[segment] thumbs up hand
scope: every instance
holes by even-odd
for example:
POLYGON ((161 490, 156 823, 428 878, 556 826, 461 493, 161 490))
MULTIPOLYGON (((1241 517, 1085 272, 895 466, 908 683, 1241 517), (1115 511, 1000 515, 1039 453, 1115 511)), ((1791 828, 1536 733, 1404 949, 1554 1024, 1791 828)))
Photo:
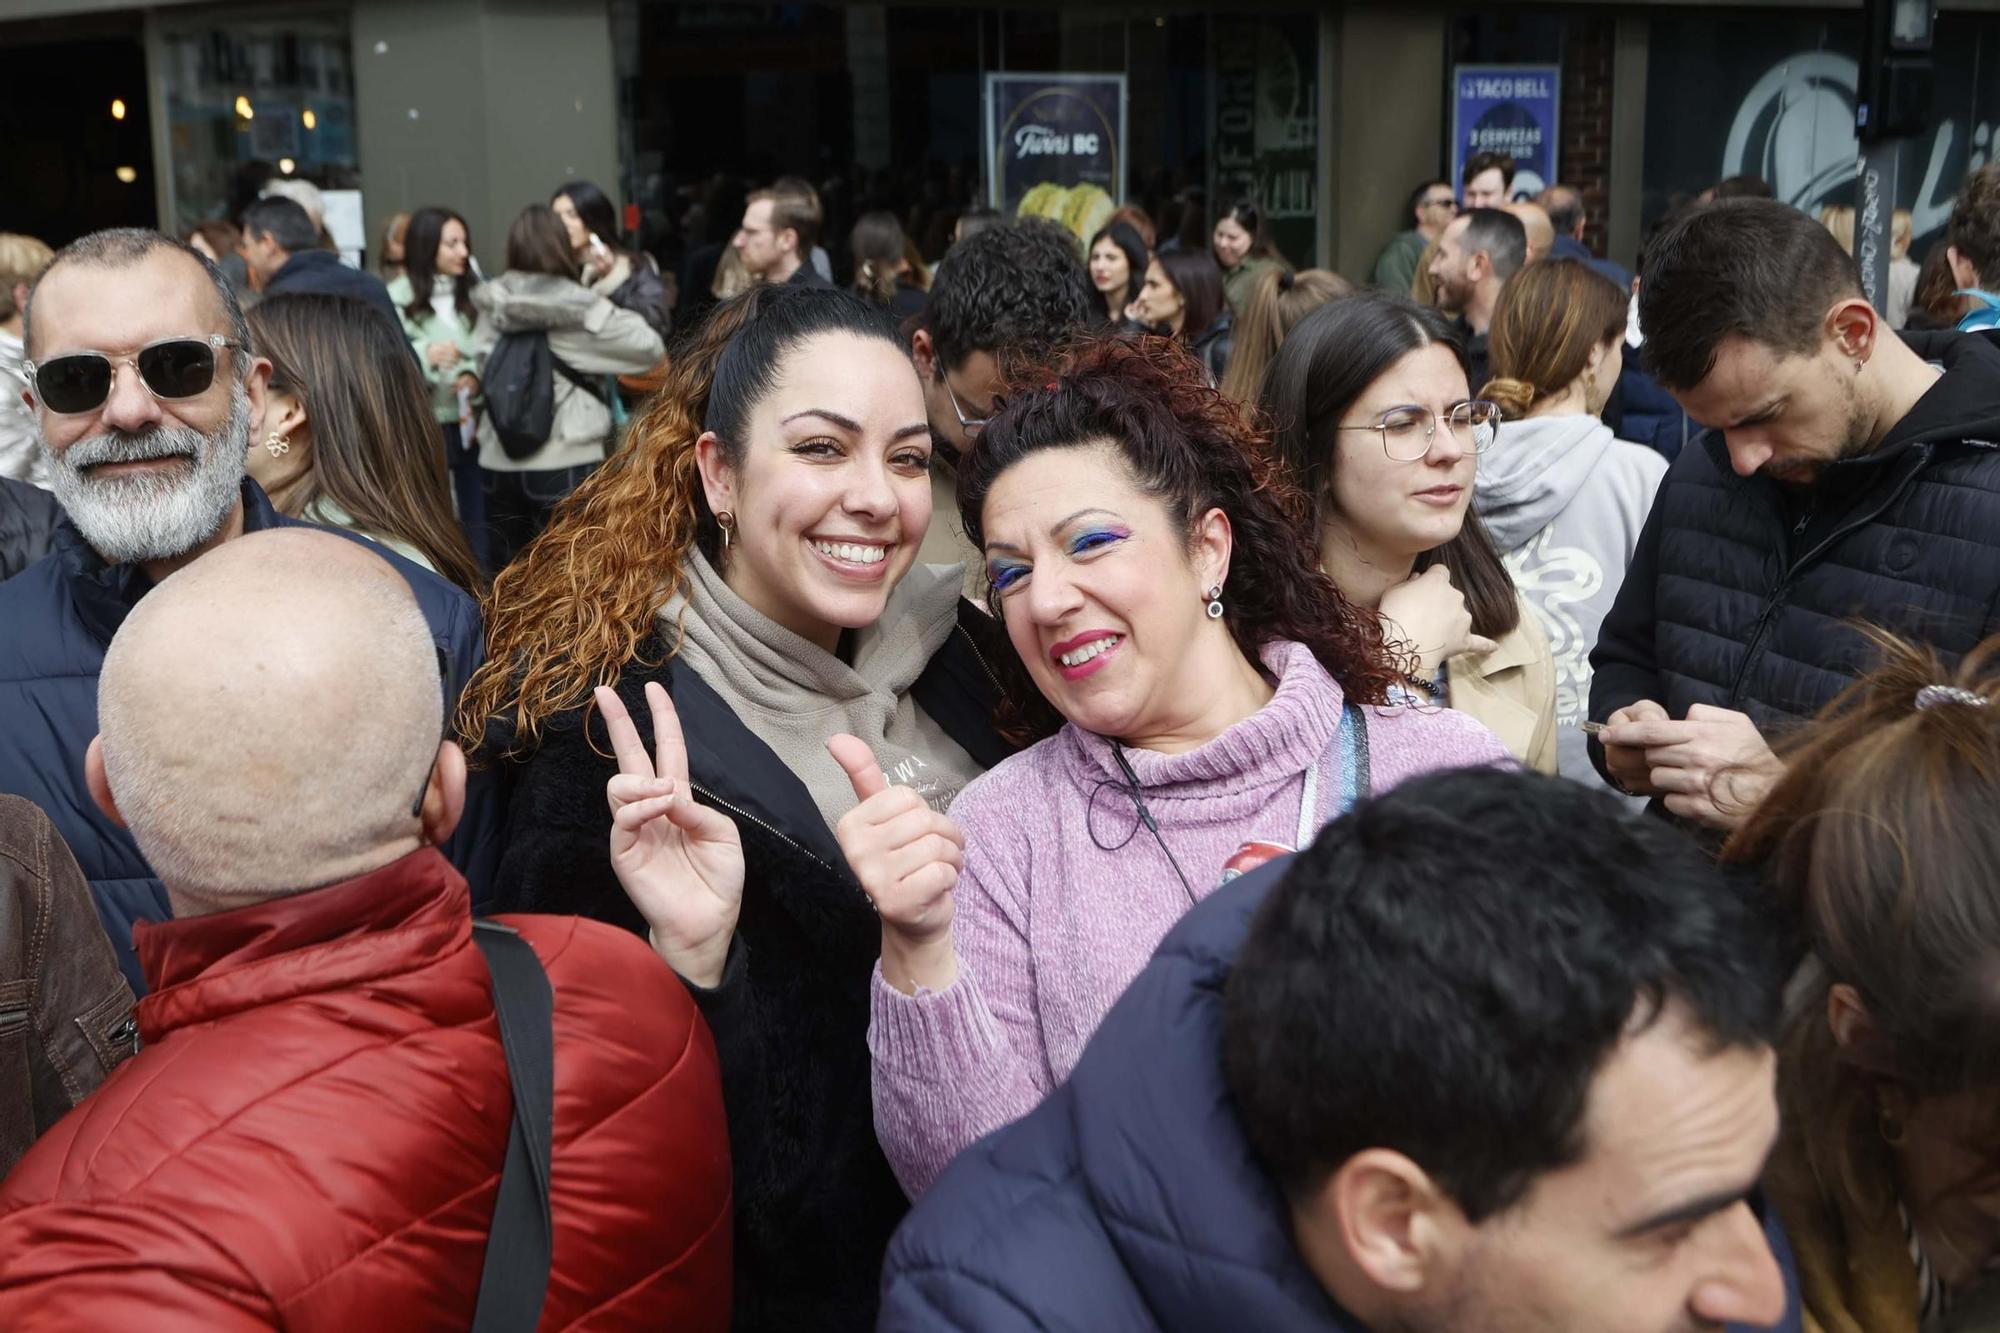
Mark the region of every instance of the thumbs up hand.
POLYGON ((931 809, 919 794, 907 786, 889 786, 868 744, 853 736, 839 735, 828 740, 828 750, 848 775, 860 803, 837 823, 835 834, 850 867, 882 919, 884 977, 907 993, 919 983, 938 990, 956 977, 956 961, 951 949, 950 928, 954 906, 952 893, 964 864, 964 835, 948 817, 931 809))

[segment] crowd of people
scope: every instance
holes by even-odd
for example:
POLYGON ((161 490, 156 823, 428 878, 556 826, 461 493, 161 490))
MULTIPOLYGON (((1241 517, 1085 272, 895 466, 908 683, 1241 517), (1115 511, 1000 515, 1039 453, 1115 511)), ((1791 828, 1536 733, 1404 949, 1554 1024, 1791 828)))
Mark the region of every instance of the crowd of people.
POLYGON ((1092 236, 966 210, 934 265, 892 211, 861 213, 835 272, 813 187, 792 177, 746 193, 734 238, 668 273, 623 236, 610 198, 576 180, 520 210, 489 278, 460 213, 426 206, 389 225, 377 275, 343 264, 297 191, 276 190, 185 238, 116 229, 62 247, 0 237, 0 768, 1 1326, 832 1329, 1790 1330, 1919 1333, 1986 1328, 2000 1299, 2000 852, 1984 816, 2000 790, 2000 341, 1987 331, 2000 259, 2000 165, 1968 180, 1942 247, 1953 305, 1912 279, 1907 329, 1871 305, 1837 229, 1730 180, 1650 234, 1636 276, 1590 252, 1584 194, 1563 184, 1516 201, 1511 160, 1482 154, 1458 182, 1426 181, 1368 285, 1286 263, 1254 201, 1229 202, 1206 233, 1126 205, 1092 236))

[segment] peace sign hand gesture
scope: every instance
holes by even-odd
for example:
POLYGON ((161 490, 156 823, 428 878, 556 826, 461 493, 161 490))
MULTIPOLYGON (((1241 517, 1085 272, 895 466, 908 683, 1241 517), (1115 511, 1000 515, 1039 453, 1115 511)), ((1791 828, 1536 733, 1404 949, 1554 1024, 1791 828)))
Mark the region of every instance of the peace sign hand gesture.
POLYGON ((651 681, 644 688, 652 716, 657 759, 648 755, 622 699, 608 687, 594 690, 620 769, 607 783, 607 798, 613 817, 609 852, 616 877, 648 924, 653 949, 689 983, 712 988, 720 982, 741 905, 745 871, 740 835, 731 819, 694 801, 689 784, 687 750, 677 714, 663 686, 651 681))

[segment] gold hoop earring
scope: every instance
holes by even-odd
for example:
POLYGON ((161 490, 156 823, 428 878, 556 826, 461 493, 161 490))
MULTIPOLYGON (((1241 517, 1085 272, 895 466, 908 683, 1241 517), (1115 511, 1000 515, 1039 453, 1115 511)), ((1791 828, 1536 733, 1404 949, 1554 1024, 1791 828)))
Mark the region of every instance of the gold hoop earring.
POLYGON ((714 516, 721 533, 723 549, 727 551, 731 545, 732 532, 735 522, 733 511, 720 511, 714 516))
POLYGON ((283 456, 290 451, 289 437, 274 431, 268 436, 264 446, 271 457, 275 459, 283 456))

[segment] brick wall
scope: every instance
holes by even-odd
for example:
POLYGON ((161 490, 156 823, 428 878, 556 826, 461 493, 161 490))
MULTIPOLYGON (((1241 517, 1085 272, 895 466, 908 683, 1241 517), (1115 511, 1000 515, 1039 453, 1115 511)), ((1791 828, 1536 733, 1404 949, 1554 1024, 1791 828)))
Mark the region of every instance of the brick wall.
POLYGON ((1615 18, 1574 14, 1565 17, 1562 62, 1559 171, 1561 181, 1582 191, 1588 220, 1585 242, 1594 253, 1603 254, 1606 248, 1612 126, 1612 88, 1615 18))

